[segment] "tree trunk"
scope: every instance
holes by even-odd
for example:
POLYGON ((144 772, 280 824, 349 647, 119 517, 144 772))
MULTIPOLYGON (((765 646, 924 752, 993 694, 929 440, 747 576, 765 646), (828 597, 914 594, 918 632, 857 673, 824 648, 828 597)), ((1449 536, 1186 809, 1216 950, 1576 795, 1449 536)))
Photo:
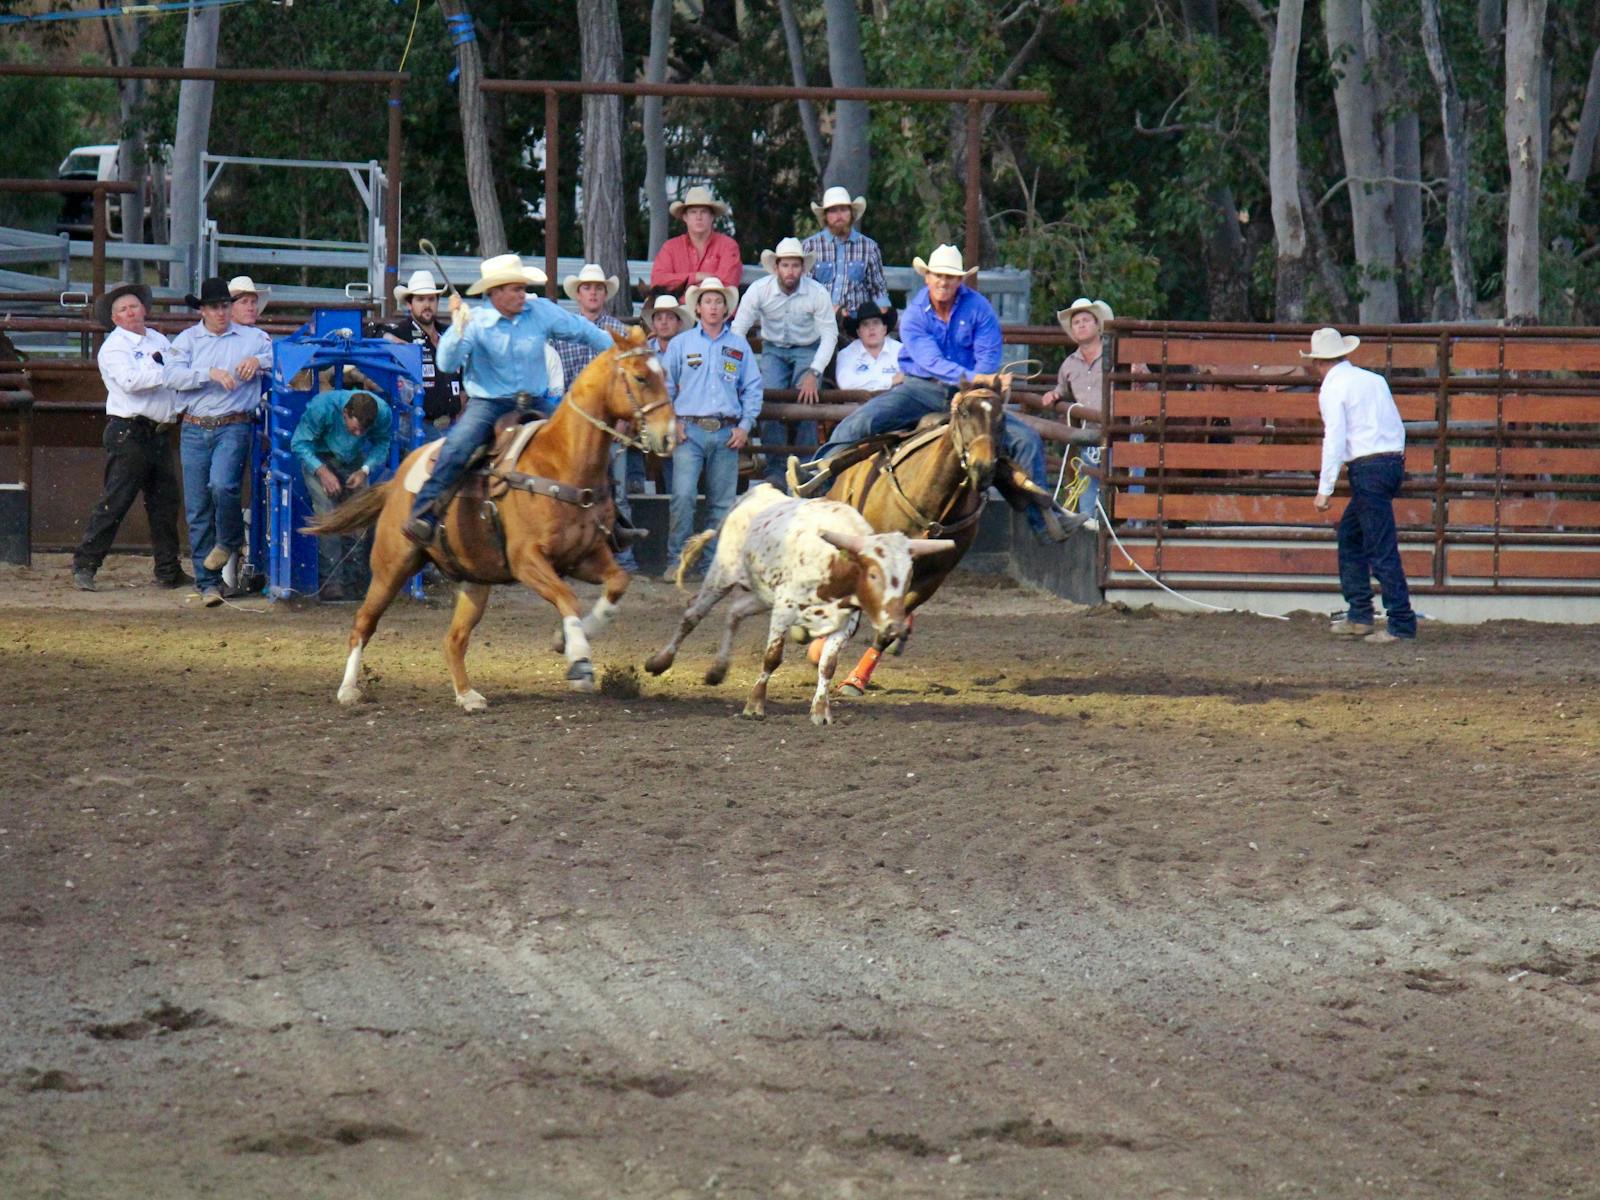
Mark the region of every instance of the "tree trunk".
MULTIPOLYGON (((1207 265, 1208 307, 1210 319, 1217 321, 1243 321, 1249 318, 1247 264, 1234 193, 1227 183, 1215 182, 1206 189, 1206 197, 1209 213, 1202 230, 1207 265)), ((1183 0, 1182 9, 1189 38, 1218 37, 1220 28, 1215 0, 1183 0)), ((1212 178, 1220 179, 1222 163, 1218 161, 1212 178)))
POLYGON ((1297 133, 1296 80, 1305 0, 1281 0, 1277 15, 1269 79, 1269 183, 1277 252, 1275 319, 1281 322, 1303 322, 1306 315, 1306 227, 1298 187, 1299 167, 1297 133))
POLYGON ((1376 132, 1380 113, 1365 54, 1360 0, 1324 0, 1324 19, 1330 59, 1335 66, 1335 100, 1352 217, 1353 236, 1361 289, 1360 320, 1368 324, 1389 324, 1399 320, 1398 293, 1395 277, 1396 253, 1390 188, 1386 185, 1383 154, 1376 132))
POLYGON ((1574 135, 1566 176, 1568 182, 1581 185, 1586 182, 1592 170, 1597 140, 1600 136, 1600 48, 1597 48, 1592 59, 1578 127, 1574 135))
POLYGON ((1395 183, 1393 188, 1396 246, 1404 289, 1402 300, 1402 320, 1418 320, 1423 288, 1422 261, 1425 250, 1421 185, 1421 153, 1419 119, 1416 109, 1408 99, 1407 106, 1397 113, 1390 127, 1392 152, 1392 177, 1417 183, 1395 183))
MULTIPOLYGON (((840 101, 835 104, 832 143, 822 182, 825 187, 835 185, 844 186, 853 196, 866 194, 870 179, 869 108, 864 101, 840 101)), ((866 87, 866 74, 861 44, 860 18, 855 0, 825 0, 829 70, 834 87, 866 87)))
MULTIPOLYGON (((174 142, 172 225, 172 244, 193 249, 195 269, 187 277, 182 263, 172 263, 169 269, 169 286, 190 289, 196 287, 201 270, 201 245, 200 212, 203 165, 201 159, 208 142, 214 82, 186 80, 181 83, 174 142)), ((183 67, 190 68, 215 68, 221 9, 215 7, 189 10, 183 67)))
POLYGON ((477 227, 480 257, 486 258, 507 252, 505 228, 495 188, 485 116, 484 97, 478 86, 484 74, 481 49, 462 0, 440 0, 440 8, 456 50, 458 102, 469 194, 477 227))
POLYGON ((1470 321, 1476 316, 1476 285, 1468 240, 1471 196, 1469 187, 1470 147, 1462 103, 1451 64, 1443 44, 1439 0, 1420 0, 1422 41, 1429 68, 1439 94, 1447 168, 1446 242, 1449 254, 1457 320, 1470 321))
MULTIPOLYGON (((794 87, 807 87, 802 36, 792 0, 780 0, 780 10, 792 80, 794 87)), ((808 100, 800 100, 798 104, 802 125, 814 171, 819 178, 823 175, 824 149, 820 126, 814 104, 808 100)))
POLYGON ((1540 92, 1546 0, 1508 0, 1505 45, 1505 138, 1510 170, 1507 223, 1505 318, 1512 325, 1537 324, 1540 310, 1540 251, 1539 218, 1543 133, 1540 127, 1540 92))
MULTIPOLYGON (((648 252, 653 257, 667 238, 670 230, 666 184, 666 154, 662 96, 644 98, 642 120, 646 154, 646 196, 649 213, 648 252)), ((670 46, 673 0, 652 0, 649 50, 645 70, 646 83, 664 83, 666 79, 668 51, 670 46)))
POLYGON ((1480 43, 1488 50, 1501 35, 1504 23, 1502 0, 1478 0, 1477 9, 1477 30, 1480 43))
MULTIPOLYGON (((608 306, 616 316, 632 316, 632 292, 625 247, 625 192, 622 163, 622 101, 620 96, 588 95, 583 98, 582 213, 586 261, 598 263, 608 275, 616 275, 623 284, 608 306)), ((582 79, 587 82, 620 82, 623 39, 616 0, 584 0, 578 7, 582 79)))

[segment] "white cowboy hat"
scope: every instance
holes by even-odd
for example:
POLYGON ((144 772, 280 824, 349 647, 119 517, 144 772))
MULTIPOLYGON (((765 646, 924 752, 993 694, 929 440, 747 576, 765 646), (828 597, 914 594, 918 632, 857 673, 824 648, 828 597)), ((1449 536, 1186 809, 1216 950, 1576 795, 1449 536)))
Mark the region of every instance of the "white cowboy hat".
POLYGON ((724 285, 718 278, 709 276, 699 285, 689 287, 685 296, 684 307, 697 316, 697 303, 702 294, 713 291, 719 291, 724 295, 730 313, 736 308, 738 297, 738 288, 728 285, 724 285))
POLYGON ((430 271, 425 269, 415 270, 405 285, 398 285, 392 290, 397 304, 404 306, 412 295, 429 296, 437 296, 442 294, 442 290, 437 284, 430 271))
POLYGON ((913 268, 920 277, 931 273, 936 274, 963 277, 973 275, 979 270, 976 266, 969 269, 964 267, 961 251, 953 245, 944 244, 936 247, 925 262, 920 256, 913 258, 913 268))
POLYGON ((820 204, 814 202, 809 206, 819 224, 826 225, 825 213, 830 208, 848 205, 852 210, 852 221, 859 221, 866 207, 866 201, 864 197, 851 198, 847 189, 841 186, 833 186, 826 190, 820 204))
POLYGON ((647 324, 657 312, 670 312, 677 316, 682 327, 686 328, 695 322, 688 308, 678 303, 670 293, 656 297, 645 306, 644 315, 647 324))
POLYGON ((1066 308, 1057 312, 1056 317, 1063 330, 1070 333, 1071 320, 1077 313, 1086 311, 1095 316, 1102 329, 1106 323, 1115 318, 1110 305, 1102 301, 1081 297, 1066 308))
POLYGON ((796 238, 791 236, 781 239, 775 250, 763 250, 760 256, 761 266, 771 274, 776 274, 776 267, 778 260, 786 258, 798 258, 802 260, 804 272, 809 273, 815 262, 816 257, 815 253, 805 251, 801 242, 796 238))
POLYGON ((1360 338, 1354 335, 1341 336, 1337 329, 1330 327, 1325 327, 1315 331, 1310 340, 1311 349, 1309 353, 1304 351, 1299 352, 1301 358, 1310 359, 1329 360, 1342 358, 1352 353, 1360 345, 1360 338))
POLYGON ((478 296, 495 287, 508 284, 523 284, 533 286, 543 286, 548 280, 541 270, 524 265, 519 255, 507 253, 482 260, 480 268, 480 278, 467 288, 467 295, 478 296))
POLYGON ((681 218, 684 208, 697 206, 706 207, 712 210, 714 216, 726 215, 730 209, 726 204, 715 199, 709 189, 703 186, 697 185, 690 188, 681 199, 669 204, 669 215, 675 219, 681 218))
POLYGON ((580 284, 587 283, 603 283, 606 288, 606 296, 608 300, 615 296, 620 286, 618 276, 605 276, 601 265, 586 262, 577 275, 565 277, 562 286, 568 298, 577 301, 577 291, 580 284))
POLYGON ((270 299, 270 289, 257 287, 249 276, 241 275, 228 280, 228 287, 231 298, 235 299, 245 294, 252 294, 256 296, 258 301, 258 311, 265 308, 270 299))

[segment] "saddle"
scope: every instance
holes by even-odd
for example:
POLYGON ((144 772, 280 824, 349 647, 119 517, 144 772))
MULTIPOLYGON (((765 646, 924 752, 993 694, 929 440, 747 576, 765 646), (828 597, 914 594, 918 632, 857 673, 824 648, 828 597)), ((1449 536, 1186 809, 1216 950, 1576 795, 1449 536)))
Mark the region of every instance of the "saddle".
MULTIPOLYGON (((454 497, 473 499, 490 499, 505 494, 508 484, 491 476, 514 471, 518 458, 547 421, 527 414, 512 411, 497 420, 492 441, 478 448, 469 460, 453 492, 454 497)), ((433 472, 443 438, 428 444, 424 453, 409 469, 403 482, 404 489, 414 496, 433 472)))

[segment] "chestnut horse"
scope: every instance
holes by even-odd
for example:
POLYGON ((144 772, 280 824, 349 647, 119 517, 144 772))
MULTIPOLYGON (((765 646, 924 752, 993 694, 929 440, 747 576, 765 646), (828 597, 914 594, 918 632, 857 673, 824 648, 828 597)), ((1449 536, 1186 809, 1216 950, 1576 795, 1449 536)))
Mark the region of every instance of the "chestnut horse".
POLYGON ((609 532, 615 518, 609 490, 609 452, 613 438, 660 456, 672 453, 675 419, 661 363, 648 346, 641 328, 613 336, 616 346, 595 358, 579 375, 564 400, 518 456, 514 470, 492 472, 491 479, 510 488, 494 498, 464 494, 451 501, 440 522, 441 537, 425 551, 402 533, 414 497, 402 485, 415 462, 432 450, 434 443, 408 454, 393 479, 358 496, 308 525, 308 533, 342 533, 377 523, 371 558, 372 582, 354 621, 345 673, 337 694, 342 705, 361 700, 360 670, 363 651, 390 602, 427 558, 459 585, 454 615, 443 645, 458 705, 469 713, 484 709, 488 701, 469 684, 465 666, 466 646, 488 603, 491 585, 521 582, 553 605, 561 616, 568 679, 575 690, 593 691, 595 683, 589 640, 610 622, 630 581, 609 546, 609 532), (603 585, 603 595, 581 620, 576 596, 563 579, 568 576, 603 585), (638 436, 628 439, 614 428, 619 421, 631 422, 638 436))
MULTIPOLYGON (((952 539, 953 549, 916 558, 905 600, 908 615, 932 596, 974 541, 989 487, 1000 464, 996 452, 1003 442, 1005 407, 1009 394, 986 387, 965 387, 952 398, 949 419, 935 430, 921 432, 839 471, 824 495, 859 510, 876 532, 900 532, 913 539, 952 539)), ((840 687, 841 692, 863 694, 882 654, 893 639, 880 636, 840 687)))

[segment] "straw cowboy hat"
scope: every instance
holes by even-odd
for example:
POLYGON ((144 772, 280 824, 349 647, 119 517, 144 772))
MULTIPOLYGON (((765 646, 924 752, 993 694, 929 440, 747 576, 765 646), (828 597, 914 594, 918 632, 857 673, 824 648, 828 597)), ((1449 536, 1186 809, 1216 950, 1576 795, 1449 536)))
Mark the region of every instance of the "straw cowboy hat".
POLYGON ((1354 335, 1341 336, 1337 329, 1330 327, 1325 327, 1315 331, 1310 340, 1311 349, 1309 353, 1304 351, 1299 352, 1301 358, 1307 359, 1330 360, 1344 358, 1353 352, 1360 344, 1360 338, 1354 335))
POLYGON ((701 295, 707 292, 720 291, 724 296, 730 313, 736 308, 738 297, 738 288, 725 284, 715 277, 708 276, 702 284, 689 287, 686 293, 684 305, 691 313, 697 313, 697 303, 701 295))
POLYGON ((228 282, 228 287, 231 297, 236 300, 241 296, 247 294, 256 295, 258 302, 258 312, 265 309, 270 300, 271 293, 270 289, 258 287, 247 274, 231 278, 228 282))
POLYGON ((611 299, 618 292, 620 284, 617 276, 606 276, 598 264, 586 263, 576 276, 570 275, 564 279, 562 286, 568 298, 576 301, 579 284, 587 283, 597 283, 604 284, 606 288, 606 299, 611 299))
POLYGON ((816 257, 815 253, 805 251, 801 242, 796 238, 791 236, 781 239, 775 250, 762 250, 760 257, 761 265, 770 274, 776 274, 777 262, 785 258, 800 258, 803 263, 803 271, 809 273, 814 265, 816 257))
POLYGON ((654 298, 645 306, 643 314, 647 325, 657 312, 670 312, 677 316, 682 327, 686 328, 693 323, 694 319, 689 309, 680 303, 670 294, 663 294, 654 298))
POLYGON ((830 208, 848 205, 852 210, 852 222, 859 221, 864 212, 867 203, 864 197, 851 198, 847 189, 841 186, 833 186, 826 190, 820 204, 812 203, 810 207, 818 223, 825 225, 825 213, 830 208))
POLYGON ((411 296, 437 296, 443 294, 430 271, 426 269, 420 269, 413 272, 406 284, 397 286, 392 290, 397 304, 405 306, 411 296))
POLYGON ((1066 308, 1055 313, 1062 330, 1071 333, 1071 319, 1079 312, 1088 312, 1095 316, 1101 327, 1114 318, 1113 310, 1106 302, 1081 297, 1066 308))
POLYGON ((934 274, 964 277, 976 274, 978 267, 964 268, 961 250, 952 245, 944 244, 936 247, 926 261, 919 256, 913 259, 913 268, 919 276, 934 274))
POLYGON ((897 324, 898 312, 892 307, 881 309, 874 300, 869 300, 861 306, 853 317, 846 316, 841 323, 842 328, 846 335, 852 338, 859 337, 859 325, 865 320, 878 319, 884 322, 887 334, 892 335, 897 324))
POLYGON ((467 295, 478 296, 495 287, 510 284, 541 286, 547 282, 547 278, 541 270, 524 265, 519 255, 507 253, 482 260, 480 268, 480 278, 467 288, 467 295))
POLYGON ((116 300, 127 295, 137 296, 148 313, 152 305, 152 294, 148 287, 139 283, 122 282, 113 286, 99 298, 95 306, 95 319, 108 330, 116 328, 111 318, 111 309, 116 300))
POLYGON ((729 211, 728 206, 714 198, 709 189, 703 186, 697 185, 688 189, 682 198, 668 205, 671 218, 680 219, 685 208, 698 206, 711 209, 714 216, 726 215, 729 211))

